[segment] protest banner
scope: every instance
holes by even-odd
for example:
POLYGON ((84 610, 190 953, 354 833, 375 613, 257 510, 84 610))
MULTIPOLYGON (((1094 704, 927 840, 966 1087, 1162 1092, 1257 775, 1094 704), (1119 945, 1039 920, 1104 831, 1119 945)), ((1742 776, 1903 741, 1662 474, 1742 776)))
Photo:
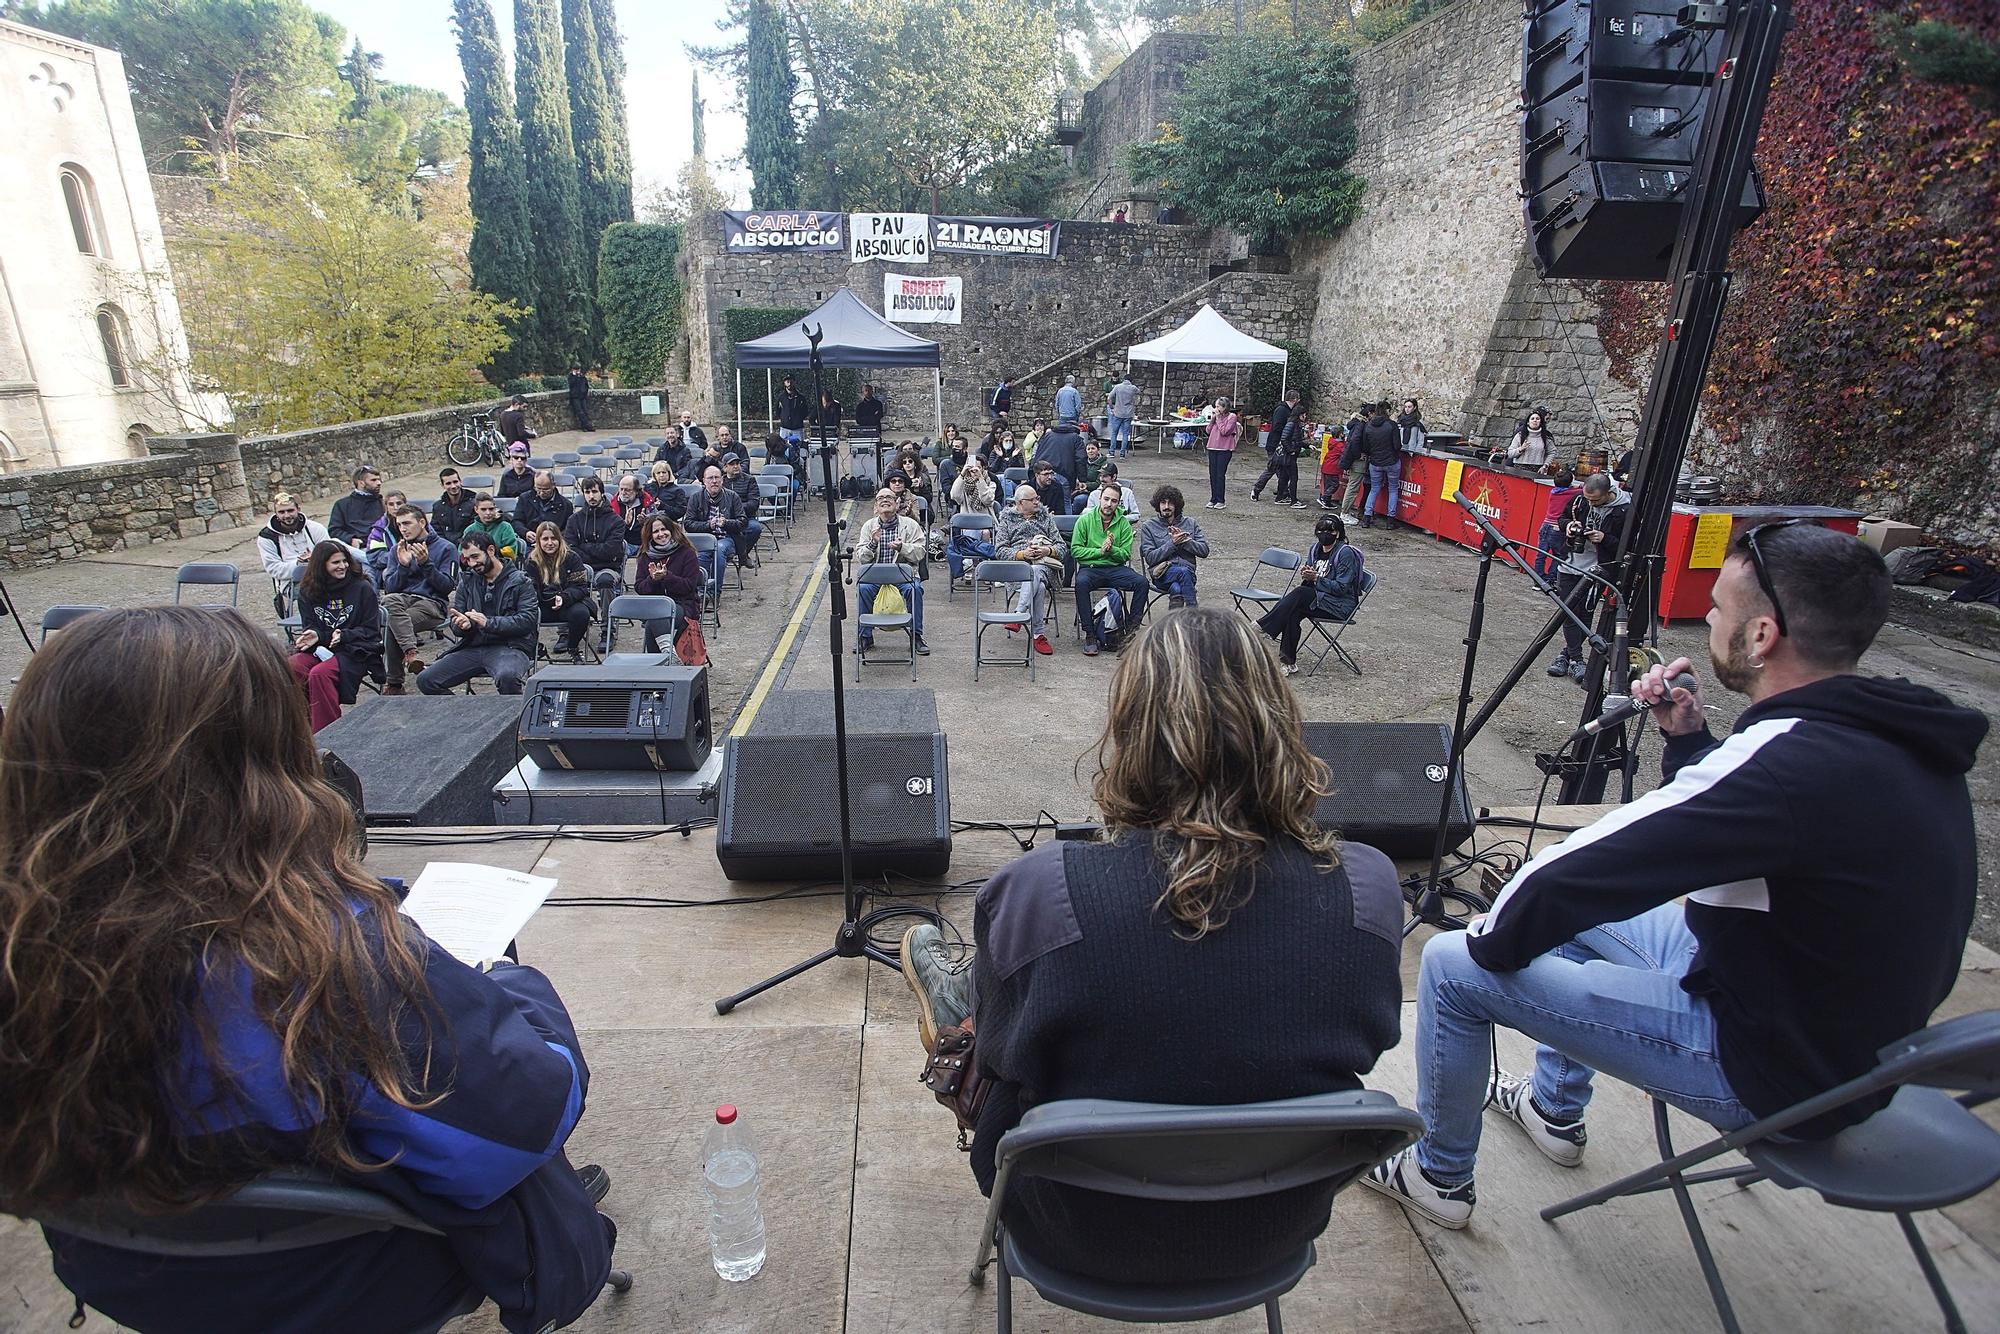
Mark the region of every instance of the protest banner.
POLYGON ((837 212, 794 211, 779 212, 723 210, 722 223, 726 252, 783 251, 837 251, 845 247, 844 214, 837 212))
POLYGON ((929 263, 931 250, 930 217, 926 214, 900 213, 855 213, 850 215, 850 261, 858 263, 877 259, 897 263, 929 263))
POLYGON ((884 277, 884 316, 892 322, 960 324, 962 316, 962 277, 932 277, 886 273, 884 277))
POLYGON ((932 219, 932 245, 937 252, 1055 258, 1061 224, 1054 221, 1030 218, 937 216, 932 219))

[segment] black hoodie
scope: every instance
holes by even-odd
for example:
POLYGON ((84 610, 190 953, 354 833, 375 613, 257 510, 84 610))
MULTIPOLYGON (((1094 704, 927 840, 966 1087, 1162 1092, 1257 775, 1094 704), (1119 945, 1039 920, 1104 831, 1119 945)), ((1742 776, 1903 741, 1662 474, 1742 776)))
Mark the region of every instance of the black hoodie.
MULTIPOLYGON (((1905 680, 1840 675, 1772 696, 1746 709, 1731 736, 1718 744, 1706 731, 1667 739, 1662 766, 1669 783, 1542 852, 1514 877, 1469 943, 1472 960, 1493 971, 1516 970, 1590 927, 1625 920, 1687 894, 1686 919, 1700 946, 1681 985, 1712 1004, 1722 1069, 1739 1100, 1762 1117, 1866 1072, 1881 1048, 1924 1026, 1955 983, 1975 901, 1977 852, 1966 775, 1989 725, 1985 716, 1905 680)), ((1796 1134, 1824 1136, 1861 1120, 1888 1101, 1887 1095, 1808 1122, 1796 1134)))

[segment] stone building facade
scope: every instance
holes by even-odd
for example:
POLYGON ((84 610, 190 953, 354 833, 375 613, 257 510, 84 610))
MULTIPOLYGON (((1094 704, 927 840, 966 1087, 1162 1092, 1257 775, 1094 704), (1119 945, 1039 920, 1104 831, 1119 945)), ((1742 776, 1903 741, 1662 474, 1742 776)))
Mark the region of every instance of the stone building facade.
POLYGON ((8 188, 0 193, 0 468, 14 470, 144 455, 146 434, 179 432, 228 415, 214 395, 198 395, 189 378, 187 344, 119 54, 0 20, 0 123, 8 126, 0 157, 8 188))

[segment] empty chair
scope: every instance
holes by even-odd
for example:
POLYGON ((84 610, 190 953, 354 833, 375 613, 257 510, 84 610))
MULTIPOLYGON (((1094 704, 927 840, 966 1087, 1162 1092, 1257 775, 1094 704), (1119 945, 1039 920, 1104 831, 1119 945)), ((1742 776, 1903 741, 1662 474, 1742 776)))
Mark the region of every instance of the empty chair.
POLYGON ((628 434, 618 434, 609 438, 610 442, 616 445, 623 446, 628 446, 632 445, 634 441, 634 437, 628 434))
POLYGON ((106 610, 105 606, 90 604, 66 604, 48 607, 42 614, 39 625, 39 643, 45 644, 50 634, 61 629, 91 613, 106 610))
POLYGON ((547 457, 535 456, 529 458, 528 462, 531 468, 538 470, 549 470, 555 468, 554 459, 547 457))
POLYGON ((757 482, 759 497, 758 519, 764 524, 764 534, 774 552, 780 551, 780 528, 783 523, 781 497, 784 489, 782 483, 774 479, 759 478, 757 482))
POLYGON ((428 518, 432 513, 435 501, 431 499, 416 499, 409 502, 412 506, 416 508, 428 518))
POLYGON ((188 587, 229 588, 229 600, 227 604, 204 602, 197 605, 236 607, 238 603, 240 572, 232 562, 189 562, 180 566, 176 573, 174 600, 177 605, 184 601, 183 590, 188 587))
POLYGON ((716 567, 717 538, 711 533, 689 530, 687 534, 689 545, 695 551, 704 573, 705 588, 702 604, 703 621, 712 621, 719 633, 720 627, 719 603, 722 586, 716 567))
POLYGON ((624 446, 616 449, 613 456, 616 460, 623 462, 643 459, 648 456, 648 451, 643 449, 631 446, 624 446))
POLYGON ((1033 569, 1027 562, 1008 560, 986 560, 972 569, 973 587, 972 615, 975 655, 974 681, 978 680, 980 667, 984 665, 1026 666, 1033 682, 1036 674, 1036 655, 1031 637, 1025 633, 1029 615, 1011 608, 1012 585, 1033 583, 1033 569), (988 659, 983 653, 983 635, 997 625, 1021 630, 1022 657, 1002 656, 988 659), (993 585, 999 585, 1001 604, 998 609, 981 609, 981 592, 993 585))
POLYGON ((573 451, 555 452, 551 457, 557 466, 568 465, 575 465, 581 463, 581 456, 573 451))
POLYGON ((608 450, 605 445, 593 442, 580 444, 575 452, 582 457, 589 457, 604 454, 608 450))
POLYGON ((465 489, 473 492, 490 491, 497 486, 497 477, 490 475, 473 475, 462 478, 462 484, 465 489))
POLYGON ((1263 608, 1278 601, 1289 589, 1289 583, 1295 581, 1303 559, 1300 553, 1282 548, 1268 547, 1260 554, 1244 586, 1230 589, 1230 594, 1240 612, 1250 616, 1245 604, 1263 608), (1292 575, 1292 579, 1285 581, 1285 586, 1274 590, 1259 585, 1259 577, 1267 567, 1276 573, 1292 575))
MULTIPOLYGON (((1131 1322, 1162 1323, 1204 1320, 1262 1306, 1271 1334, 1283 1331, 1279 1302, 1318 1260, 1313 1242, 1273 1259, 1268 1269, 1242 1277, 1169 1284, 1125 1284, 1072 1271, 1021 1213, 1016 1222, 1001 1224, 1010 1188, 1021 1179, 1035 1178, 1100 1192, 1157 1201, 1209 1202, 1239 1200, 1328 1183, 1339 1192, 1377 1163, 1415 1142, 1424 1128, 1421 1117, 1384 1092, 1357 1090, 1250 1104, 1189 1106, 1082 1099, 1052 1101, 1030 1109, 996 1146, 995 1179, 971 1281, 981 1285, 987 1264, 997 1257, 997 1318, 1000 1331, 1012 1329, 1011 1279, 1024 1278, 1049 1302, 1080 1312, 1131 1322)), ((1126 1239, 1106 1237, 1102 1245, 1114 1253, 1126 1239)))
POLYGON ((607 653, 615 651, 617 627, 622 624, 637 624, 643 633, 642 646, 649 641, 663 651, 672 651, 682 615, 680 605, 672 598, 659 595, 628 594, 613 597, 606 614, 607 630, 606 637, 607 653))
MULTIPOLYGON (((917 665, 915 616, 907 604, 901 613, 888 613, 869 610, 859 610, 855 620, 857 631, 853 653, 855 664, 855 681, 860 682, 863 666, 869 663, 862 646, 863 637, 873 638, 878 631, 900 631, 908 636, 908 658, 874 658, 873 663, 899 665, 907 661, 912 682, 917 680, 917 665)), ((910 584, 914 576, 908 566, 893 562, 868 564, 861 567, 854 576, 857 609, 863 605, 861 597, 864 590, 874 590, 878 606, 881 589, 895 589, 900 593, 902 586, 910 584)))

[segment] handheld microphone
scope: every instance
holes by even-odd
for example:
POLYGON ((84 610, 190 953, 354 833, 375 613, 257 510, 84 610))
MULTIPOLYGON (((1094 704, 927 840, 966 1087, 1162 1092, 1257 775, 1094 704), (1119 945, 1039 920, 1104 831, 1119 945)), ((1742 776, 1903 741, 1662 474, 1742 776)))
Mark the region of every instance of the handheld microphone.
MULTIPOLYGON (((1619 726, 1631 718, 1651 707, 1635 699, 1624 698, 1594 720, 1578 728, 1568 739, 1569 744, 1619 726)), ((1674 688, 1693 692, 1699 684, 1691 672, 1683 672, 1667 681, 1669 695, 1674 688)))

